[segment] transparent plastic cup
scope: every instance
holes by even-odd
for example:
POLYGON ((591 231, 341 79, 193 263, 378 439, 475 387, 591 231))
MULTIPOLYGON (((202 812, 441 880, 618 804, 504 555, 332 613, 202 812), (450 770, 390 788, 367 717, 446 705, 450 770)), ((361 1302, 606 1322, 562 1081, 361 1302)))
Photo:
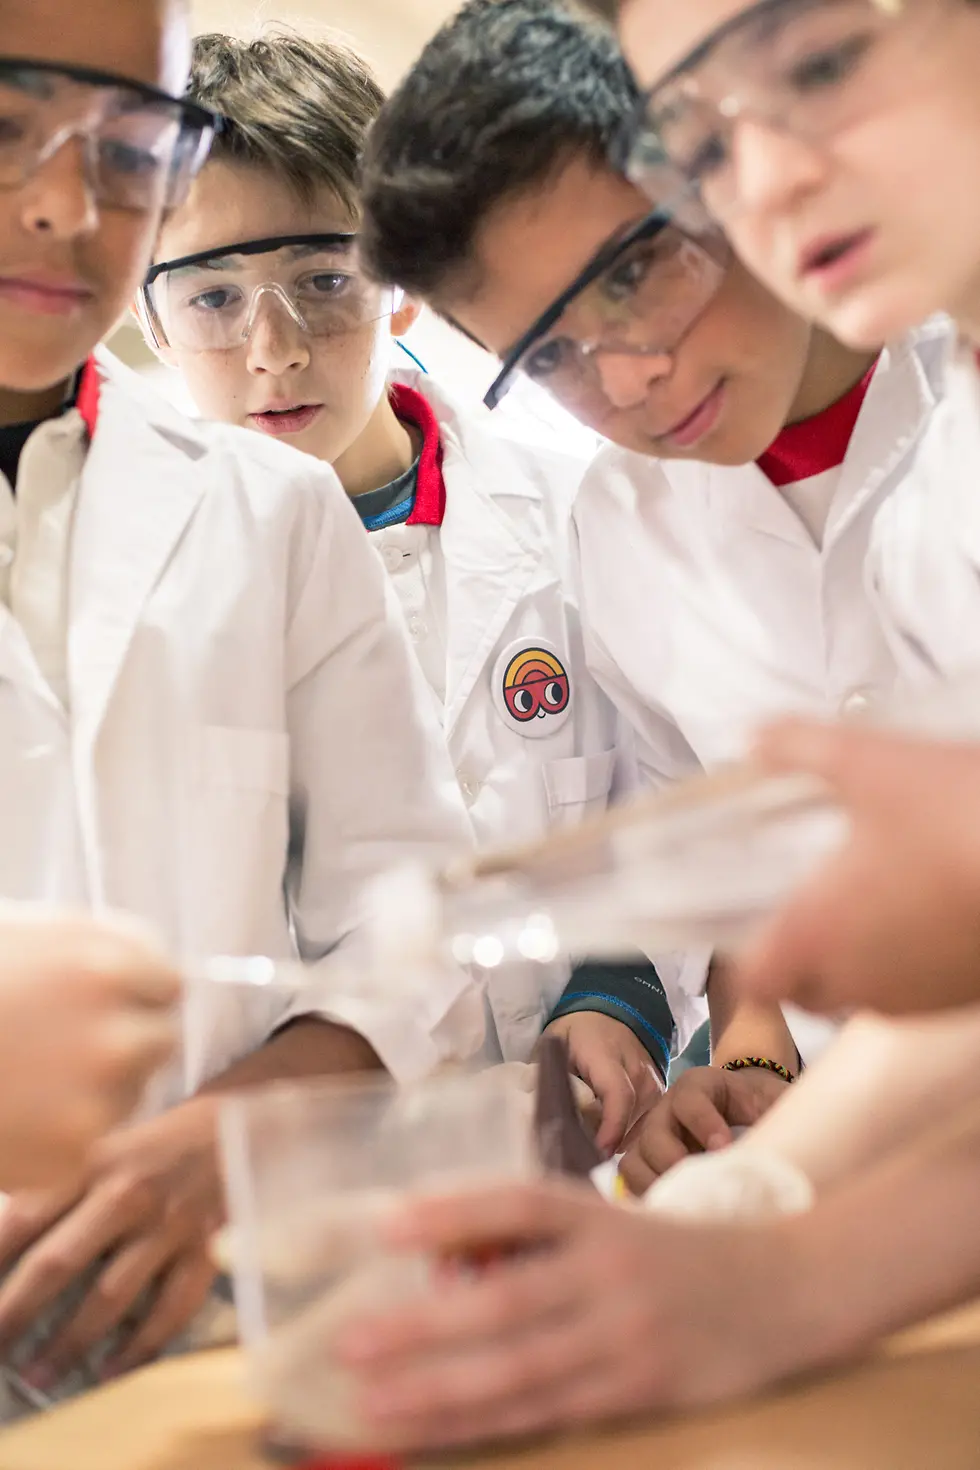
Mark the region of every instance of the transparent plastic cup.
POLYGON ((527 1177, 537 1169, 531 1129, 531 1099, 506 1068, 478 1073, 441 1076, 402 1090, 382 1080, 290 1085, 229 1099, 222 1108, 221 1137, 229 1212, 228 1253, 233 1272, 240 1328, 253 1392, 270 1412, 277 1437, 304 1447, 350 1449, 383 1448, 359 1420, 351 1380, 334 1356, 338 1335, 358 1317, 409 1298, 454 1264, 385 1251, 381 1237, 386 1218, 409 1191, 441 1192, 527 1177))

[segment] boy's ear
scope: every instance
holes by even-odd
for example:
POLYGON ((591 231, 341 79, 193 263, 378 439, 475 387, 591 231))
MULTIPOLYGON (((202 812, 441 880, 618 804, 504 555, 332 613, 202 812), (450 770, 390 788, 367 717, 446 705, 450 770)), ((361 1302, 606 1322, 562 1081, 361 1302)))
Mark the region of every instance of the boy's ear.
POLYGON ((148 348, 161 363, 169 367, 177 367, 176 361, 171 349, 157 345, 152 332, 149 328, 139 304, 138 299, 133 299, 129 306, 129 313, 138 325, 148 348))
POLYGON ((417 320, 423 308, 423 304, 404 294, 400 303, 391 318, 391 332, 393 337, 399 338, 405 335, 417 320))

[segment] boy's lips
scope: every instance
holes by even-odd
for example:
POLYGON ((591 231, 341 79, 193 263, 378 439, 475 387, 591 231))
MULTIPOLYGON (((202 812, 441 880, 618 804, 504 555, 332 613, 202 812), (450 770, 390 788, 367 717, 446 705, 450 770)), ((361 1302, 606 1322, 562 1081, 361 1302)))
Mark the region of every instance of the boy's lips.
POLYGON ((725 394, 725 381, 723 377, 694 408, 665 432, 656 436, 658 442, 676 449, 686 449, 692 447, 706 436, 716 425, 724 404, 725 394))
POLYGON ((815 284, 822 292, 831 293, 843 287, 859 268, 873 237, 873 231, 869 228, 823 236, 811 242, 799 254, 797 268, 798 278, 802 281, 815 284))
POLYGON ((274 436, 284 436, 302 432, 312 424, 322 411, 324 405, 316 404, 301 404, 280 408, 263 410, 248 415, 249 424, 261 431, 274 436))
POLYGON ((94 299, 94 292, 83 283, 70 277, 38 272, 26 272, 22 274, 0 274, 0 298, 27 311, 42 315, 71 315, 94 299))

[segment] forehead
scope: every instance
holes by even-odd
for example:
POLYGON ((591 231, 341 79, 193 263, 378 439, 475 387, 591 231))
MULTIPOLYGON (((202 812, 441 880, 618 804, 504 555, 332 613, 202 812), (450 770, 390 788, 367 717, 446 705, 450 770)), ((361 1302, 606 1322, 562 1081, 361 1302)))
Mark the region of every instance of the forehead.
POLYGON ((218 160, 207 164, 193 186, 187 202, 164 222, 155 253, 155 260, 172 260, 234 243, 298 234, 345 232, 353 227, 349 216, 328 186, 319 186, 309 200, 302 199, 293 189, 266 169, 218 160))
POLYGON ((82 0, 74 4, 61 0, 0 0, 0 49, 3 54, 110 71, 179 94, 184 91, 189 63, 190 47, 188 12, 184 0, 82 0))
POLYGON ((654 84, 718 27, 753 7, 742 0, 684 0, 683 5, 674 0, 624 0, 619 12, 618 25, 619 37, 628 61, 641 86, 646 88, 654 84))
POLYGON ((498 354, 513 345, 587 265, 598 248, 627 225, 642 218, 650 208, 645 198, 634 186, 613 171, 576 158, 549 183, 500 204, 489 213, 476 238, 471 276, 458 291, 445 293, 435 303, 498 354))

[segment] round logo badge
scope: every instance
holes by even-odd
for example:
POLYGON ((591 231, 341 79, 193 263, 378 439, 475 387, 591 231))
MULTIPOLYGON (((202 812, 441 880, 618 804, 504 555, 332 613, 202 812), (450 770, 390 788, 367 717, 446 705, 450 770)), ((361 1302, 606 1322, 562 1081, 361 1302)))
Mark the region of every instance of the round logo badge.
POLYGON ((496 663, 493 676, 494 704, 506 724, 529 739, 551 736, 564 724, 571 712, 571 687, 567 670, 556 652, 542 643, 530 643, 522 639, 505 649, 496 663))

